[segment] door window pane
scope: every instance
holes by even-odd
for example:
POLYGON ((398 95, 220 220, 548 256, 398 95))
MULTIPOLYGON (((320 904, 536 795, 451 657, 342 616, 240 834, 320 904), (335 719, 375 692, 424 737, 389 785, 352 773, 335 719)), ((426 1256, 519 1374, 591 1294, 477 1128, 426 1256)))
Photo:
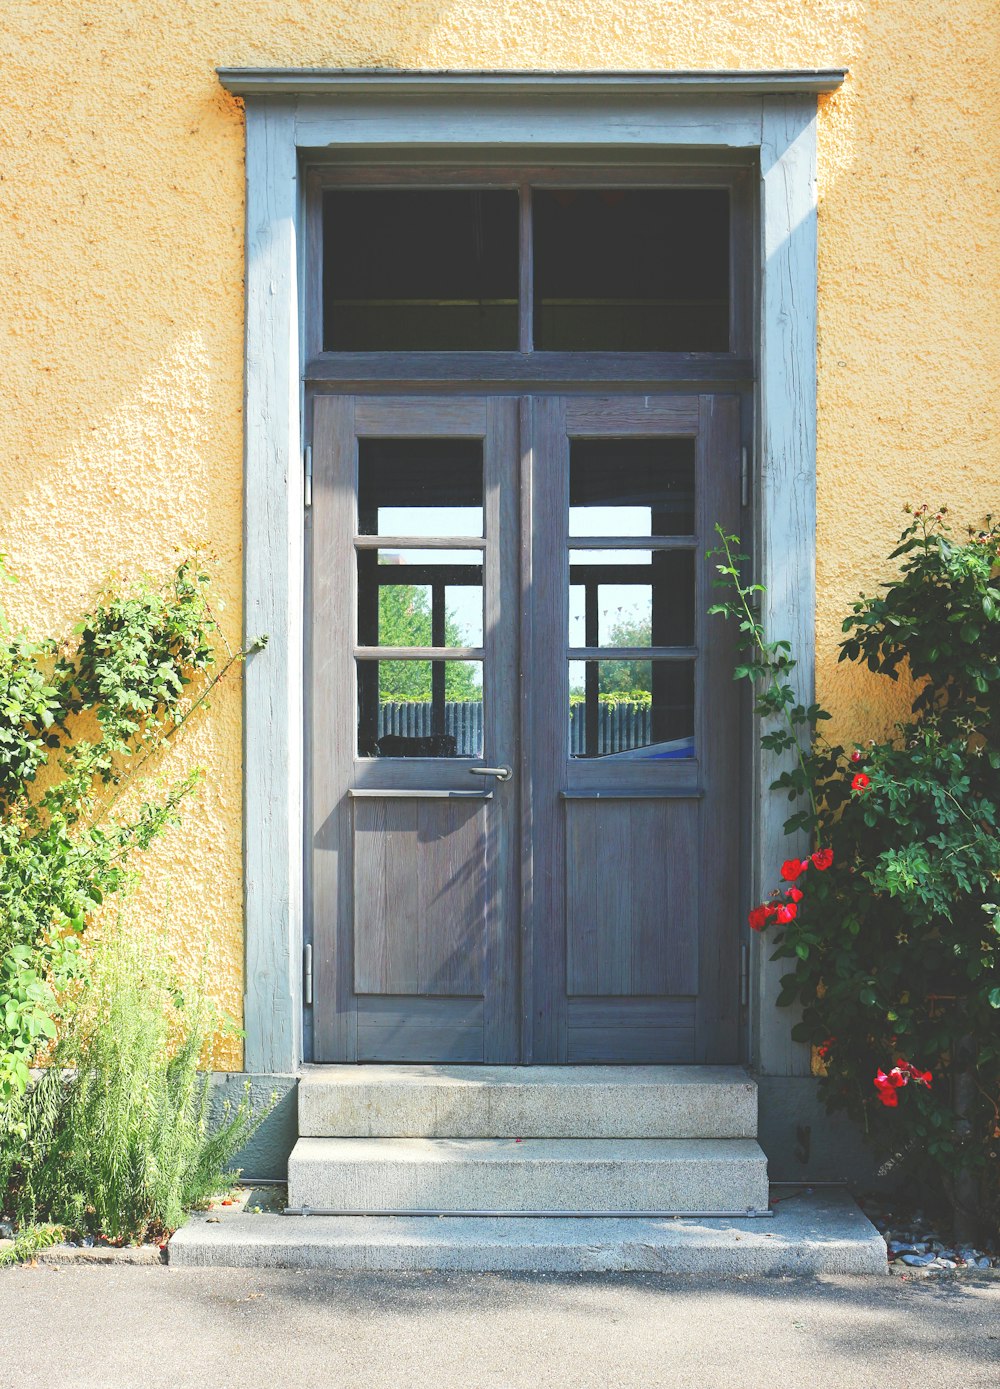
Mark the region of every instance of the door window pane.
POLYGON ((331 351, 418 350, 516 350, 518 346, 518 196, 515 190, 409 190, 327 191, 323 205, 324 350, 331 351))
POLYGON ((358 522, 359 534, 433 537, 483 536, 483 479, 482 440, 476 439, 393 439, 365 438, 358 441, 358 522))
POLYGON ((570 661, 569 666, 569 751, 572 758, 596 758, 614 755, 646 760, 684 759, 694 757, 694 662, 612 660, 570 661))
POLYGON ((439 661, 358 661, 358 752, 361 757, 481 757, 483 745, 482 663, 478 661, 443 660, 439 661))
POLYGON ((482 555, 479 551, 413 550, 358 551, 358 643, 394 647, 444 646, 461 647, 482 647, 483 639, 482 555))
POLYGON ((569 536, 673 536, 694 534, 695 440, 683 437, 653 439, 633 438, 575 439, 571 440, 569 536))
POLYGON ((541 350, 728 352, 729 348, 729 195, 726 189, 590 190, 564 188, 533 191, 534 274, 534 348, 541 350))
POLYGON ((572 647, 592 646, 613 647, 690 646, 694 641, 694 554, 690 551, 583 550, 570 552, 569 643, 572 647))

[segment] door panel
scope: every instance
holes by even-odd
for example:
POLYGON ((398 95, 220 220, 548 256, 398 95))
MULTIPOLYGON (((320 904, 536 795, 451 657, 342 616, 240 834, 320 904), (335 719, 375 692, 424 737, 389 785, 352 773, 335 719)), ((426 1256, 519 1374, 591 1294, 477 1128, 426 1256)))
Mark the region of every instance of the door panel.
POLYGON ((358 994, 480 996, 485 993, 486 905, 487 884, 485 807, 462 801, 414 798, 395 799, 378 797, 354 802, 354 984, 358 994))
POLYGON ((567 995, 609 997, 696 995, 698 991, 698 881, 693 869, 697 856, 697 806, 696 802, 598 798, 566 801, 567 995))

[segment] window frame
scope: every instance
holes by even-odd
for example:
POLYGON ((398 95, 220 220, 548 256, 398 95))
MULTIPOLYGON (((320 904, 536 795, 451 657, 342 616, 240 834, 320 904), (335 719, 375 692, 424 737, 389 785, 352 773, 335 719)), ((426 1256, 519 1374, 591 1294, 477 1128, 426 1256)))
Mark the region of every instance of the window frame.
POLYGON ((337 381, 345 371, 361 381, 368 367, 372 379, 383 379, 387 369, 401 378, 422 374, 436 357, 449 357, 450 370, 470 379, 488 381, 521 373, 534 380, 598 376, 598 364, 613 356, 631 379, 690 381, 693 367, 709 373, 716 366, 724 377, 735 369, 752 376, 757 279, 753 251, 756 230, 752 158, 738 152, 710 167, 677 154, 655 163, 634 156, 609 162, 598 157, 586 163, 553 150, 547 162, 539 162, 535 150, 508 151, 504 164, 429 161, 420 164, 373 160, 308 163, 303 171, 307 243, 313 251, 304 270, 303 333, 306 382, 337 381), (723 189, 729 194, 729 349, 724 352, 546 351, 533 347, 534 283, 532 192, 556 188, 626 190, 723 189), (513 190, 519 194, 519 346, 512 351, 328 351, 323 347, 323 197, 328 189, 359 191, 416 188, 426 189, 513 190))

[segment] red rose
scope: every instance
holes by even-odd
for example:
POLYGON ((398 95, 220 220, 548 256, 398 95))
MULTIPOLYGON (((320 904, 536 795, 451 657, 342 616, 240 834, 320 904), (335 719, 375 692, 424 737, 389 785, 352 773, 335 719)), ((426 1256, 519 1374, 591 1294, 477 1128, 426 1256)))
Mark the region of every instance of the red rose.
POLYGON ((854 776, 851 785, 853 790, 857 791, 866 789, 870 783, 869 777, 864 773, 859 773, 854 776))
POLYGON ((787 924, 794 920, 797 914, 797 907, 794 903, 784 904, 778 907, 775 913, 775 918, 778 924, 787 924))
POLYGON ((787 899, 796 903, 802 900, 804 895, 801 889, 794 886, 788 889, 786 895, 787 899))
POLYGON ((862 760, 862 755, 861 751, 856 749, 851 753, 850 758, 851 762, 857 764, 862 760))
POLYGON ((833 864, 833 851, 829 847, 815 851, 811 856, 811 863, 818 871, 825 871, 833 864))
POLYGON ((837 1038, 832 1036, 826 1039, 817 1049, 817 1053, 821 1060, 825 1061, 829 1055, 831 1049, 837 1038))
POLYGON ((766 925, 768 921, 770 913, 765 906, 759 906, 752 909, 748 916, 748 921, 751 928, 756 931, 762 930, 766 925))
POLYGON ((898 1107, 898 1095, 893 1088, 879 1090, 878 1097, 883 1105, 887 1107, 898 1107))
POLYGON ((787 881, 794 881, 805 871, 808 866, 808 860, 790 859, 783 863, 780 870, 782 878, 787 881))

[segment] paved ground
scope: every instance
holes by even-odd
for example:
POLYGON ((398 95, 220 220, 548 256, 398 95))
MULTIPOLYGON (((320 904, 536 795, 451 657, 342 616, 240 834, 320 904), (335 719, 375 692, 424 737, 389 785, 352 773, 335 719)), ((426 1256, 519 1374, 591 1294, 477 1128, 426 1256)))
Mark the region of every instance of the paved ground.
POLYGON ((920 1389, 973 1389, 1000 1384, 1000 1282, 905 1282, 887 1277, 712 1283, 677 1276, 635 1275, 521 1276, 407 1273, 386 1275, 208 1269, 39 1267, 0 1271, 0 1389, 126 1389, 147 1385, 217 1389, 484 1389, 674 1389, 674 1385, 711 1389, 920 1389))

